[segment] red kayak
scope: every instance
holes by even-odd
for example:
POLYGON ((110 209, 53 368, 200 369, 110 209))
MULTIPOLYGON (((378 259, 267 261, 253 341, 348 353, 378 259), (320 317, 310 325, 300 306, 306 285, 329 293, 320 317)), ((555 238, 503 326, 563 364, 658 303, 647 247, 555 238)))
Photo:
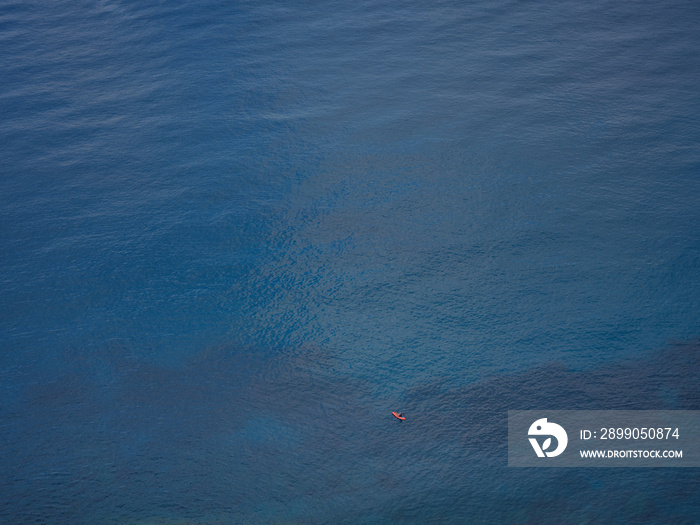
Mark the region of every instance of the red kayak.
POLYGON ((392 413, 397 419, 402 420, 402 421, 406 419, 402 414, 395 412, 392 411, 392 413))

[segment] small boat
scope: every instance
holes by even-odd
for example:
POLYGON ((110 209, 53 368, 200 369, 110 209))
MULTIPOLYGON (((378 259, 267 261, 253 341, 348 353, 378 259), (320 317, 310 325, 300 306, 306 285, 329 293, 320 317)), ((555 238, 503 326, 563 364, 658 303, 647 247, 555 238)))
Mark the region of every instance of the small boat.
POLYGON ((398 419, 403 421, 406 419, 403 415, 403 414, 395 412, 392 411, 392 414, 398 419))

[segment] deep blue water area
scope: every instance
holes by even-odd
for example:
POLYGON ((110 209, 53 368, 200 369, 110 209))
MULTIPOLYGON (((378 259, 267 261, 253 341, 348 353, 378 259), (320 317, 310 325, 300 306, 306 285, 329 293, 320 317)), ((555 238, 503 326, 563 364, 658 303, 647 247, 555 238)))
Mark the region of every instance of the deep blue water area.
POLYGON ((696 469, 516 469, 507 467, 507 411, 517 409, 700 409, 700 6, 694 2, 395 1, 307 2, 77 0, 73 2, 0 0, 0 523, 696 523, 700 518, 700 476, 696 469), (393 419, 391 409, 408 414, 405 424, 393 419))

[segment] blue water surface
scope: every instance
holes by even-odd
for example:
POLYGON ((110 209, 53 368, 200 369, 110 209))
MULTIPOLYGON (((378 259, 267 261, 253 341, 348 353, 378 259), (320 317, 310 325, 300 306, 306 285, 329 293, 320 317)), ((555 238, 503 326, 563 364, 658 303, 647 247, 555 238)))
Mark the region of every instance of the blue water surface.
POLYGON ((632 2, 404 1, 302 2, 77 0, 73 2, 0 0, 0 437, 0 523, 695 523, 700 515, 700 479, 695 469, 508 469, 506 411, 516 409, 700 409, 700 38, 700 5, 691 1, 632 2), (389 411, 405 411, 408 421, 398 423, 389 411))

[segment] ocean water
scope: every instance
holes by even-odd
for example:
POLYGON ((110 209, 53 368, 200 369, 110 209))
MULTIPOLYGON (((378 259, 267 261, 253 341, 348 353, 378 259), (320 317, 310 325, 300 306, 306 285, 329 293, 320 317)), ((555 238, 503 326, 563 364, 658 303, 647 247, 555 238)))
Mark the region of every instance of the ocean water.
POLYGON ((700 5, 691 1, 409 1, 299 2, 261 1, 0 0, 0 523, 697 523, 700 519, 700 475, 696 469, 515 469, 507 467, 507 411, 518 409, 700 409, 700 5), (404 411, 407 422, 395 421, 390 410, 404 411))

